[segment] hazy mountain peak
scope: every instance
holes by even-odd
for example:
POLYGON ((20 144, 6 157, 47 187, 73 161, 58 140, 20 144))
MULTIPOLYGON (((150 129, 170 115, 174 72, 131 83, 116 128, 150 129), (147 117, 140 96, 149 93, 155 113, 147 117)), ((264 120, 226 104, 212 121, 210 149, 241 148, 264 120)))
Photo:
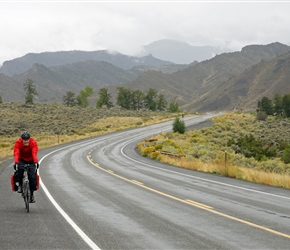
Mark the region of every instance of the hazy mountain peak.
POLYGON ((155 57, 164 60, 173 62, 179 64, 189 64, 195 61, 201 62, 205 60, 210 59, 216 55, 225 52, 229 51, 222 50, 216 47, 206 46, 192 46, 185 42, 166 39, 158 40, 143 47, 147 52, 152 54, 155 57))

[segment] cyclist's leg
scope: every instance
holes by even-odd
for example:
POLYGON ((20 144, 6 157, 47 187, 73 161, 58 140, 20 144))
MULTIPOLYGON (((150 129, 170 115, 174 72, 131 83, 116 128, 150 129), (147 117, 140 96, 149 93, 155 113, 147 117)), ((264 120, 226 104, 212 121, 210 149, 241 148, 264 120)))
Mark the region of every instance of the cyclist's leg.
POLYGON ((19 163, 20 167, 19 166, 18 172, 19 184, 18 192, 22 192, 23 178, 24 169, 22 167, 21 169, 21 165, 24 165, 25 163, 25 161, 21 159, 19 159, 19 163))
POLYGON ((36 190, 36 175, 35 173, 36 169, 33 165, 33 167, 31 166, 28 171, 28 175, 30 187, 30 191, 32 191, 36 190))
POLYGON ((23 178, 24 169, 19 168, 18 171, 18 179, 19 181, 18 192, 22 192, 23 178))
POLYGON ((29 169, 28 174, 30 189, 30 202, 35 202, 34 196, 34 192, 36 189, 36 173, 35 175, 36 168, 31 166, 29 169))

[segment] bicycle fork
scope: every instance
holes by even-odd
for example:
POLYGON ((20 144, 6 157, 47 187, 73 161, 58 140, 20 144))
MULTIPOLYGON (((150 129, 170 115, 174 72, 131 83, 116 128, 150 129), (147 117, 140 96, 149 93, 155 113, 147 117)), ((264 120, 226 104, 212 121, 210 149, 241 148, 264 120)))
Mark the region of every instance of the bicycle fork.
POLYGON ((27 196, 28 202, 30 198, 30 194, 29 190, 30 190, 29 186, 29 182, 28 175, 27 171, 24 171, 23 176, 22 191, 23 189, 22 196, 25 200, 27 196))

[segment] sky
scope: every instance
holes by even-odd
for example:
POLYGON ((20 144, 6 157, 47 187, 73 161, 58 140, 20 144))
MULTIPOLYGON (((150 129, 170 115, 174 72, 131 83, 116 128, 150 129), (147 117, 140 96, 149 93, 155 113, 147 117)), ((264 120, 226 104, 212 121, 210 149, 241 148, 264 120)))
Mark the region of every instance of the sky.
POLYGON ((265 45, 274 42, 290 45, 290 1, 148 1, 21 1, 0 1, 0 65, 5 61, 21 57, 29 53, 34 53, 79 50, 86 51, 108 50, 134 56, 145 56, 143 46, 159 40, 167 39, 185 42, 193 46, 214 46, 222 49, 227 48, 233 51, 239 51, 245 46, 253 44, 265 45))

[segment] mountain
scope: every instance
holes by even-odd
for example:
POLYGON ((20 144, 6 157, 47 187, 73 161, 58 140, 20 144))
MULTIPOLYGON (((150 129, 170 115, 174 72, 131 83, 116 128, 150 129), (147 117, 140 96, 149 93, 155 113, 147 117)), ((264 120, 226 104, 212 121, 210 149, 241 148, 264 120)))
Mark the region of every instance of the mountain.
POLYGON ((171 65, 174 63, 167 61, 165 61, 155 58, 150 54, 146 56, 142 57, 136 57, 124 55, 120 53, 116 52, 111 52, 104 50, 94 51, 90 52, 82 51, 70 51, 54 52, 32 53, 27 54, 22 57, 7 61, 5 61, 0 69, 0 73, 2 73, 8 76, 12 76, 15 74, 19 74, 23 73, 27 71, 31 68, 33 64, 41 64, 47 67, 59 66, 73 63, 83 61, 103 61, 111 64, 122 69, 127 70, 137 66, 145 65, 155 67, 166 65, 171 65))
MULTIPOLYGON (((176 100, 184 111, 192 112, 210 110, 220 110, 220 105, 224 108, 230 108, 232 104, 230 101, 226 104, 222 101, 218 102, 211 106, 207 106, 210 96, 214 96, 217 89, 222 85, 241 74, 249 68, 263 61, 267 61, 284 54, 290 51, 290 47, 279 43, 273 43, 266 45, 250 45, 243 48, 241 52, 237 52, 225 53, 218 55, 211 59, 195 64, 184 70, 168 75, 163 74, 159 72, 154 72, 150 71, 139 77, 135 80, 125 84, 128 88, 137 89, 143 89, 154 88, 164 95, 169 102, 176 100), (197 104, 202 102, 203 106, 197 104)), ((238 101, 234 97, 233 102, 238 101)), ((274 81, 272 84, 276 84, 274 81)))
POLYGON ((14 102, 24 100, 23 95, 24 97, 24 92, 23 87, 19 88, 19 83, 15 80, 5 75, 0 73, 0 95, 3 101, 5 101, 9 102, 14 101, 14 102))
POLYGON ((289 82, 290 76, 290 51, 289 53, 278 56, 268 61, 263 60, 259 63, 249 68, 239 75, 234 77, 221 85, 213 91, 208 93, 200 100, 191 102, 184 106, 189 109, 194 108, 202 111, 215 109, 216 110, 228 110, 240 109, 247 110, 256 110, 258 101, 260 100, 265 96, 273 100, 274 94, 278 93, 283 96, 290 93, 290 86, 289 82))
POLYGON ((174 40, 164 39, 163 40, 159 40, 144 46, 144 50, 151 54, 155 57, 166 61, 170 61, 179 64, 189 64, 195 61, 201 62, 202 61, 213 58, 215 55, 231 51, 224 49, 220 49, 216 47, 208 46, 194 46, 187 44, 189 43, 174 40))
MULTIPOLYGON (((122 84, 131 80, 135 79, 137 75, 129 71, 124 70, 113 65, 102 61, 83 61, 61 66, 57 66, 49 68, 41 64, 33 64, 31 69, 24 73, 10 77, 19 85, 25 82, 28 78, 34 81, 38 92, 37 101, 59 101, 65 95, 67 91, 78 93, 87 86, 89 86, 95 89, 101 88, 107 86, 114 85, 114 86, 122 84)), ((25 98, 22 95, 22 100, 25 98)), ((6 93, 4 92, 6 97, 6 93)))
MULTIPOLYGON (((150 88, 154 88, 164 95, 168 103, 176 101, 184 112, 232 110, 236 108, 241 109, 255 109, 258 100, 264 96, 272 97, 277 92, 284 94, 290 90, 287 84, 289 77, 289 59, 290 47, 277 42, 266 45, 247 45, 239 52, 229 52, 220 54, 201 62, 194 61, 190 64, 173 64, 166 61, 159 61, 151 56, 144 61, 149 62, 150 57, 155 62, 150 64, 136 65, 129 69, 125 69, 132 61, 132 57, 125 57, 125 66, 119 67, 105 61, 85 60, 60 65, 59 61, 51 62, 54 66, 48 66, 35 62, 27 71, 10 77, 4 74, 0 74, 0 95, 3 101, 23 101, 25 94, 23 88, 23 84, 27 78, 34 80, 38 94, 36 102, 62 102, 62 98, 68 90, 77 93, 88 85, 94 89, 94 104, 100 88, 107 87, 112 96, 116 98, 118 86, 146 91, 150 88), (151 65, 156 62, 157 66, 151 65)), ((65 58, 60 61, 69 61, 68 52, 64 52, 65 58)), ((42 58, 47 62, 49 58, 42 58)), ((111 58, 115 62, 119 60, 111 58)), ((74 55, 72 61, 76 60, 74 55)), ((118 59, 120 54, 116 54, 118 59)), ((19 62, 18 58, 15 62, 19 62)))

